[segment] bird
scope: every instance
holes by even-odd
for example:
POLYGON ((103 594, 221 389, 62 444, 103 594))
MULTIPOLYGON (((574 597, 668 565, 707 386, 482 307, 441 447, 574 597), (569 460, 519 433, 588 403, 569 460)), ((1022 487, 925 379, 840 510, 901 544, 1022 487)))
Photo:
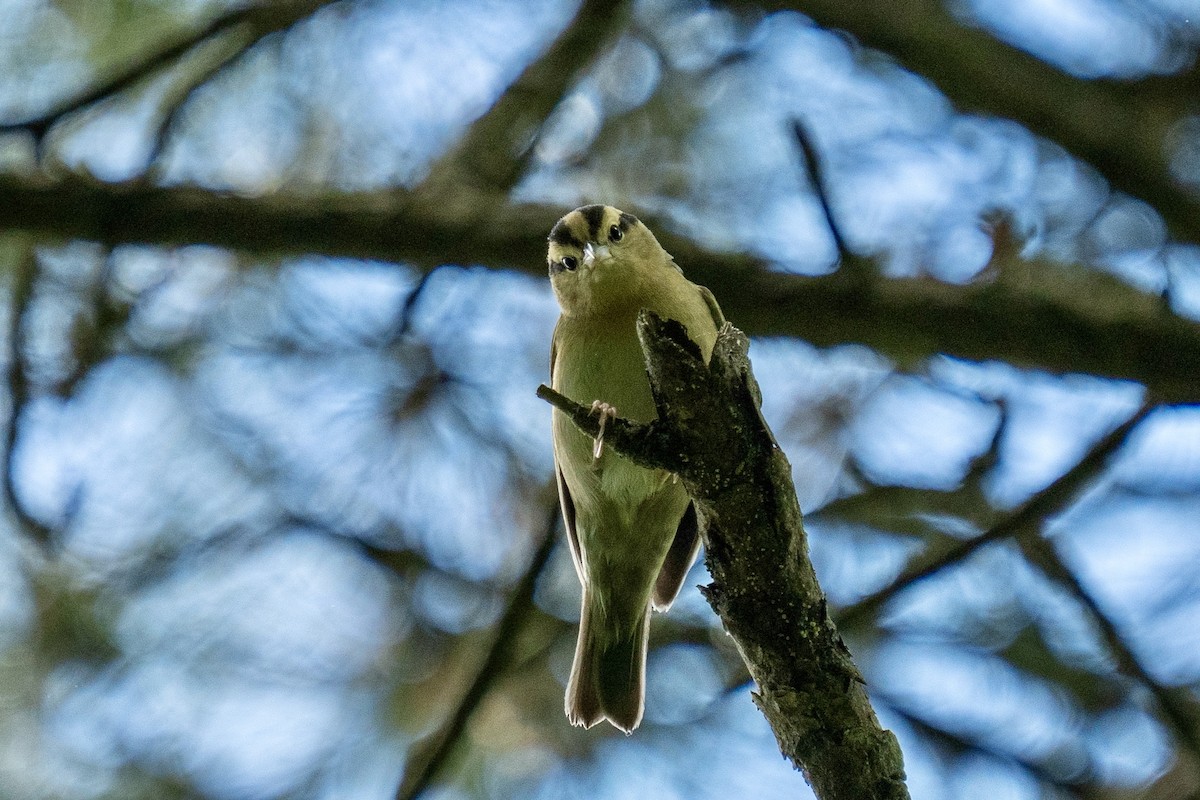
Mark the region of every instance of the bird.
POLYGON ((646 661, 650 610, 666 611, 675 600, 700 548, 697 511, 680 480, 665 470, 643 468, 601 444, 605 420, 618 415, 636 422, 651 422, 657 417, 635 324, 642 308, 681 324, 708 362, 724 317, 711 291, 688 280, 670 255, 638 217, 608 205, 584 205, 563 216, 549 232, 547 258, 551 284, 561 311, 551 340, 550 387, 600 414, 601 437, 592 438, 578 430, 566 415, 556 409, 551 417, 554 464, 561 509, 571 554, 583 590, 576 648, 565 697, 565 713, 573 725, 589 728, 604 719, 628 735, 640 725, 644 709, 646 661))

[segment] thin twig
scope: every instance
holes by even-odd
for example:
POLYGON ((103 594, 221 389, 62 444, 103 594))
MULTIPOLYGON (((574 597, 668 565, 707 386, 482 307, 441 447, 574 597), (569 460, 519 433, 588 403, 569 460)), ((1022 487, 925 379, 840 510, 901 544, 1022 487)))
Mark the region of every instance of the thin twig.
POLYGON ((255 37, 250 29, 244 26, 236 30, 222 31, 197 44, 193 49, 193 54, 211 45, 211 49, 217 51, 215 55, 208 55, 208 60, 199 67, 194 69, 169 92, 170 96, 164 98, 163 107, 159 110, 160 116, 154 133, 148 161, 153 171, 158 169, 159 161, 168 141, 177 128, 182 111, 196 94, 198 90, 227 66, 249 50, 252 45, 263 37, 255 37))
POLYGON ((127 89, 175 59, 181 57, 198 44, 241 23, 255 10, 251 7, 234 10, 220 16, 198 31, 185 38, 151 52, 138 59, 124 65, 107 78, 61 100, 39 114, 22 120, 0 124, 0 133, 23 129, 30 131, 39 141, 54 123, 66 116, 89 106, 98 101, 127 89))
POLYGON ((799 148, 804 166, 834 242, 841 262, 847 262, 852 256, 832 210, 824 168, 810 133, 799 119, 792 119, 792 129, 799 148))
POLYGON ((417 284, 405 299, 392 334, 391 338, 396 339, 407 335, 411 330, 416 310, 433 275, 444 267, 436 267, 426 272, 422 273, 417 284))
POLYGON ((10 398, 10 413, 5 435, 3 489, 7 503, 22 528, 44 553, 51 548, 53 530, 27 513, 18 496, 15 478, 15 449, 19 431, 20 419, 30 398, 30 385, 24 366, 25 320, 32 301, 38 270, 36 251, 32 245, 28 245, 25 252, 15 266, 12 276, 9 325, 9 360, 7 380, 10 398))
POLYGON ((943 2, 898 3, 893 0, 729 0, 722 6, 758 14, 789 9, 802 13, 822 28, 845 30, 864 46, 890 54, 904 67, 932 83, 957 109, 1018 122, 1040 137, 1054 142, 1095 168, 1116 189, 1147 201, 1161 214, 1173 238, 1193 242, 1200 240, 1200 196, 1172 175, 1170 142, 1177 123, 1193 112, 1195 98, 1200 95, 1200 69, 1195 65, 1173 73, 1126 80, 1093 80, 1075 76, 997 37, 983 26, 965 25, 952 4, 943 2))
POLYGON ((1076 465, 978 537, 962 542, 943 552, 916 559, 912 565, 886 587, 856 603, 842 609, 834 616, 839 626, 850 627, 863 623, 878 612, 882 605, 903 590, 966 558, 985 545, 1038 530, 1041 523, 1067 506, 1087 483, 1104 469, 1110 457, 1124 445, 1132 431, 1155 407, 1148 401, 1124 422, 1098 441, 1076 465))
POLYGON ((905 704, 889 693, 873 685, 871 694, 898 715, 916 732, 951 749, 984 755, 991 760, 1010 761, 1027 771, 1033 778, 1077 800, 1093 796, 1092 791, 1098 788, 1092 777, 1095 773, 1093 769, 1082 770, 1067 777, 1057 777, 1051 774, 1046 766, 1012 752, 1007 752, 978 741, 970 739, 961 734, 942 729, 924 720, 905 708, 905 704))
POLYGON ((433 194, 449 191, 458 194, 465 179, 488 191, 506 193, 519 180, 532 153, 537 132, 579 73, 593 63, 623 28, 631 4, 626 0, 585 0, 570 23, 543 55, 528 65, 514 83, 510 85, 487 113, 476 121, 452 150, 435 164, 419 189, 433 194))
POLYGON ((161 42, 159 47, 117 68, 107 77, 53 104, 43 112, 21 120, 0 124, 0 134, 16 130, 28 130, 40 141, 56 122, 105 98, 124 91, 208 41, 240 25, 247 24, 252 32, 252 40, 257 40, 270 33, 290 26, 334 0, 284 0, 276 2, 233 9, 217 17, 201 28, 173 41, 161 42))
POLYGON ((555 532, 559 516, 559 507, 555 503, 548 516, 542 539, 525 572, 514 588, 506 612, 497 626, 492 646, 470 685, 452 714, 440 728, 418 744, 395 795, 396 800, 415 800, 431 785, 450 758, 478 707, 501 676, 511 661, 517 636, 533 607, 533 597, 537 580, 549 559, 556 542, 555 532))
POLYGON ((1179 742, 1189 751, 1194 763, 1200 764, 1200 733, 1197 728, 1200 717, 1188 693, 1174 691, 1162 685, 1146 670, 1113 621, 1104 611, 1094 596, 1065 563, 1051 541, 1041 537, 1030 537, 1022 542, 1022 548, 1029 560, 1041 568, 1047 576, 1063 585, 1083 604, 1098 626, 1106 644, 1116 659, 1118 669, 1126 675, 1138 681, 1154 696, 1168 725, 1179 742))
POLYGON ((133 311, 133 305, 116 301, 109 296, 109 288, 114 267, 111 250, 106 256, 89 292, 90 308, 79 313, 72 328, 72 352, 75 362, 70 372, 55 388, 57 393, 65 397, 72 395, 80 383, 90 372, 113 352, 113 345, 121 331, 128 322, 133 311))

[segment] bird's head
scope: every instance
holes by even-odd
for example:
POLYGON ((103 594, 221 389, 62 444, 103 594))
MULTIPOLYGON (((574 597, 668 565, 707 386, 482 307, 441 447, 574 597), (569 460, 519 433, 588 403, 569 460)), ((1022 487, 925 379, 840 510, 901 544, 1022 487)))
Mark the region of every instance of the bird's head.
POLYGON ((603 311, 612 307, 637 303, 646 281, 652 279, 655 269, 676 269, 670 257, 647 227, 634 216, 611 206, 587 205, 568 213, 555 224, 549 235, 548 264, 552 287, 565 314, 603 311))

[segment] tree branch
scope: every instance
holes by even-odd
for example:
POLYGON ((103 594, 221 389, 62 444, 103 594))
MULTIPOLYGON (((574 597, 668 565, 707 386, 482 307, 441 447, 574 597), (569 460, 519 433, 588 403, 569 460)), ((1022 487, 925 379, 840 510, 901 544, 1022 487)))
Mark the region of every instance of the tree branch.
POLYGON ((273 32, 287 28, 334 0, 273 0, 263 4, 233 9, 217 17, 199 30, 184 34, 173 40, 165 40, 139 58, 121 66, 105 78, 53 104, 40 114, 0 125, 0 133, 16 130, 29 130, 40 140, 55 122, 100 100, 125 90, 206 42, 222 35, 236 27, 245 26, 251 31, 247 46, 273 32))
MULTIPOLYGON (((1181 746, 1196 763, 1200 763, 1200 741, 1196 726, 1200 716, 1195 703, 1187 692, 1168 688, 1159 683, 1147 672, 1115 626, 1088 590, 1062 561, 1052 543, 1040 535, 1042 525, 1047 519, 1060 513, 1104 470, 1115 453, 1122 448, 1136 428, 1155 408, 1147 402, 1124 422, 1098 441, 1076 465, 976 538, 927 551, 886 587, 835 614, 838 623, 845 628, 857 626, 875 618, 883 604, 905 589, 965 559, 985 545, 1010 538, 1016 540, 1026 557, 1051 579, 1065 586, 1082 604, 1097 624, 1106 645, 1115 657, 1119 671, 1142 684, 1156 700, 1164 720, 1181 746)), ((973 495, 978 492, 973 486, 967 489, 973 495)))
POLYGON ((436 163, 417 191, 439 195, 460 194, 464 182, 501 196, 514 186, 524 171, 539 129, 579 73, 593 63, 622 29, 629 13, 629 0, 585 0, 572 21, 543 55, 529 65, 486 114, 475 122, 456 146, 436 163))
POLYGON ((175 78, 164 94, 159 111, 159 117, 154 130, 148 161, 152 178, 157 179, 161 173, 158 162, 170 138, 178 126, 181 113, 202 86, 245 53, 250 47, 262 38, 247 26, 237 26, 228 31, 213 35, 197 44, 180 60, 184 65, 181 71, 188 73, 175 78))
MULTIPOLYGON (((748 338, 727 324, 719 334, 708 366, 680 324, 643 311, 637 324, 659 420, 643 426, 627 422, 606 426, 605 443, 638 462, 677 473, 693 499, 701 518, 708 566, 714 581, 702 590, 735 641, 759 689, 754 700, 774 730, 781 751, 802 771, 820 800, 907 799, 902 756, 894 735, 880 728, 865 691, 863 679, 827 613, 827 605, 808 558, 807 543, 789 465, 758 409, 759 394, 747 359, 748 338)), ((589 436, 598 434, 598 422, 585 408, 543 388, 538 394, 569 414, 589 436)))
POLYGON ((1188 752, 1195 764, 1200 764, 1200 713, 1189 691, 1164 687, 1146 670, 1113 621, 1104 611, 1092 594, 1062 560, 1053 543, 1042 537, 1029 537, 1021 542, 1024 554, 1051 579, 1066 587, 1080 602, 1095 621, 1106 644, 1115 659, 1120 672, 1142 684, 1153 696, 1167 725, 1180 745, 1188 752))
POLYGON ((1077 800, 1105 797, 1096 781, 1096 771, 1089 755, 1087 768, 1057 775, 1053 764, 1040 763, 1020 754, 1001 749, 986 741, 977 741, 961 733, 943 730, 919 716, 894 697, 885 692, 879 692, 877 698, 879 702, 887 704, 919 735, 949 751, 960 758, 964 755, 980 755, 990 760, 1014 763, 1040 783, 1053 788, 1062 794, 1051 795, 1056 798, 1067 797, 1077 800))
POLYGON ((1047 519, 1062 511, 1094 477, 1106 467, 1111 456, 1123 446, 1132 432, 1155 407, 1147 402, 1124 422, 1098 441, 1076 465, 983 533, 972 539, 959 542, 940 552, 929 552, 917 557, 907 569, 887 586, 854 604, 841 609, 837 614, 839 623, 847 627, 855 626, 876 615, 881 606, 900 592, 951 565, 961 562, 984 545, 1040 531, 1040 525, 1047 519))
POLYGON ((18 496, 16 485, 14 457, 19 431, 20 419, 30 398, 30 387, 24 364, 25 323, 28 310, 32 301, 37 274, 37 258, 34 246, 30 243, 19 260, 11 276, 11 286, 8 339, 9 345, 7 378, 10 406, 9 419, 5 431, 3 473, 3 491, 8 505, 23 530, 45 555, 52 545, 53 530, 28 514, 18 496))
POLYGON ((793 118, 792 125, 793 134, 799 148, 805 170, 812 186, 813 192, 821 207, 826 224, 832 237, 840 260, 845 266, 861 270, 864 265, 862 261, 854 257, 846 243, 833 211, 823 165, 810 133, 800 120, 793 118))
POLYGON ((1167 143, 1173 125, 1189 111, 1200 91, 1200 70, 1130 81, 1078 79, 980 30, 959 25, 942 0, 909 0, 901 4, 890 0, 773 0, 752 3, 730 0, 730 6, 769 10, 792 9, 807 15, 823 27, 846 30, 867 46, 890 54, 907 68, 930 79, 959 108, 1013 119, 1037 134, 1054 141, 1097 168, 1113 187, 1147 201, 1163 216, 1173 236, 1181 240, 1200 241, 1200 197, 1175 182, 1170 169, 1167 143))
MULTIPOLYGON (((779 273, 751 257, 705 250, 663 226, 658 238, 695 281, 711 288, 725 310, 752 335, 795 335, 820 347, 856 341, 909 366, 934 352, 975 360, 995 359, 1056 373, 1082 372, 1143 383, 1162 402, 1200 402, 1200 325, 1163 311, 1159 301, 1100 271, 1045 261, 1024 262, 1011 255, 994 266, 1000 278, 963 285, 944 284, 930 277, 877 280, 864 287, 834 276, 817 278, 779 273)), ((0 174, 0 228, 22 229, 59 238, 83 238, 111 245, 134 243, 169 245, 205 243, 258 254, 320 253, 407 263, 426 270, 445 264, 483 264, 544 277, 545 235, 563 210, 552 206, 488 204, 487 218, 448 218, 408 194, 372 195, 241 197, 188 188, 103 184, 74 175, 51 181, 0 174)))
POLYGON ((960 540, 942 531, 937 518, 953 518, 981 528, 989 526, 997 514, 987 499, 984 482, 986 477, 999 461, 1001 443, 1009 424, 1004 400, 992 401, 1000 410, 1000 420, 985 451, 971 459, 961 484, 954 489, 942 491, 895 485, 875 485, 858 469, 854 459, 847 463, 855 481, 868 487, 864 491, 835 498, 809 514, 810 521, 824 518, 884 528, 892 532, 926 540, 928 547, 937 547, 943 542, 956 542, 960 540))
POLYGON ((491 647, 458 705, 442 726, 415 745, 408 758, 403 777, 395 795, 396 800, 415 800, 432 784, 451 756, 480 704, 511 662, 520 630, 532 609, 537 579, 547 563, 555 545, 555 532, 560 511, 555 502, 551 509, 543 536, 524 573, 514 588, 506 612, 497 626, 491 647))

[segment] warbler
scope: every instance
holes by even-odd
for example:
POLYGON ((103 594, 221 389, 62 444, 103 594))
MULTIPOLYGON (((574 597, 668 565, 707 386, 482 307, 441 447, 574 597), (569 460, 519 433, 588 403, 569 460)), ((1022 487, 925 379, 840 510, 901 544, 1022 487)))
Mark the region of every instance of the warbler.
MULTIPOLYGON (((698 552, 700 541, 696 512, 682 484, 669 472, 640 467, 579 431, 565 415, 555 409, 552 421, 554 457, 561 506, 572 556, 582 587, 582 610, 573 665, 566 692, 565 711, 572 724, 589 728, 603 719, 629 734, 642 720, 650 608, 663 611, 673 603, 698 552)), ((617 415, 640 423, 655 420, 656 411, 636 330, 636 317, 642 308, 682 324, 707 361, 724 318, 710 290, 690 282, 648 228, 634 216, 607 205, 587 205, 570 212, 555 224, 549 235, 548 262, 551 283, 561 309, 551 342, 551 387, 603 416, 617 415)))

